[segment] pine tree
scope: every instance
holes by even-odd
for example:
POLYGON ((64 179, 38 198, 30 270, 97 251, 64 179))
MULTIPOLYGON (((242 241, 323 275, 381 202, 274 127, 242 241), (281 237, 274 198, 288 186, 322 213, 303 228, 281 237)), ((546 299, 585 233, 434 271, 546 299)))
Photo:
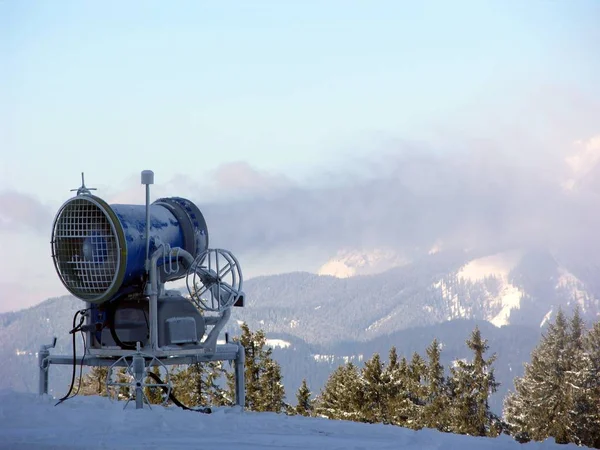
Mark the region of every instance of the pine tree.
POLYGON ((362 400, 361 382, 359 372, 357 368, 351 361, 346 364, 340 366, 333 371, 320 394, 316 400, 315 411, 317 415, 331 419, 337 419, 358 421, 362 421, 362 414, 361 410, 362 400))
POLYGON ((568 440, 578 445, 586 445, 593 440, 593 433, 594 423, 597 419, 597 410, 593 392, 595 376, 589 355, 585 350, 584 338, 585 328, 578 306, 569 322, 569 334, 565 360, 570 362, 569 367, 565 367, 565 386, 568 408, 567 424, 568 428, 568 440))
MULTIPOLYGON (((288 406, 284 403, 285 395, 280 366, 272 357, 272 348, 266 345, 266 336, 263 330, 259 330, 254 333, 251 332, 247 324, 243 323, 241 327, 242 332, 240 337, 233 340, 242 343, 245 350, 245 407, 250 410, 280 412, 288 406)), ((227 382, 228 390, 225 396, 230 399, 234 399, 234 378, 232 374, 227 376, 227 382)))
POLYGON ((540 441, 553 436, 557 443, 569 443, 569 401, 564 388, 566 380, 566 370, 570 364, 566 357, 568 352, 569 342, 568 324, 564 313, 559 308, 555 321, 549 324, 547 331, 542 337, 541 341, 531 354, 531 363, 526 363, 524 376, 515 379, 515 392, 506 397, 504 405, 504 416, 511 429, 511 433, 520 441, 534 440, 540 441))
POLYGON ((373 423, 383 422, 385 409, 385 390, 383 364, 378 353, 376 353, 365 363, 361 373, 362 409, 362 416, 366 422, 373 423))
POLYGON ((177 399, 187 406, 192 407, 211 405, 221 406, 225 403, 223 399, 225 395, 219 383, 224 373, 223 367, 221 361, 210 361, 208 362, 196 363, 181 367, 172 371, 171 379, 173 387, 173 392, 177 399))
MULTIPOLYGON (((404 386, 405 382, 398 359, 396 347, 392 347, 389 352, 388 362, 384 367, 382 376, 383 380, 383 394, 382 419, 384 423, 392 424, 396 424, 400 422, 400 418, 396 415, 396 407, 399 403, 399 400, 404 390, 404 386)), ((406 368, 406 359, 404 362, 406 368)))
MULTIPOLYGON (((144 387, 144 393, 147 399, 150 404, 162 404, 165 400, 165 395, 163 391, 162 386, 158 386, 154 387, 144 387)), ((145 380, 145 384, 161 384, 152 377, 148 375, 145 380)), ((161 378, 158 366, 152 366, 151 372, 161 378)), ((166 380, 160 380, 165 384, 166 380)))
POLYGON ((108 373, 108 367, 102 366, 93 366, 89 372, 81 378, 81 387, 79 393, 81 395, 97 395, 106 396, 106 380, 108 373))
POLYGON ((415 428, 415 420, 418 415, 414 400, 415 396, 411 389, 411 371, 406 357, 402 357, 398 365, 397 374, 395 377, 394 390, 395 395, 390 398, 389 410, 391 411, 390 423, 401 426, 415 428))
POLYGON ((426 391, 425 404, 423 415, 423 427, 433 428, 446 432, 450 431, 450 420, 449 413, 450 401, 446 379, 444 373, 444 368, 440 363, 441 353, 440 346, 436 338, 426 350, 428 361, 427 367, 425 375, 426 384, 425 393, 426 391))
POLYGON ((585 384, 589 402, 586 406, 590 408, 585 412, 586 416, 587 429, 582 444, 589 447, 596 448, 600 448, 600 379, 597 374, 600 374, 600 322, 596 322, 584 338, 584 344, 587 367, 586 375, 587 375, 585 384))
POLYGON ((515 391, 506 398, 504 414, 511 427, 511 432, 519 441, 534 440, 543 440, 550 436, 560 443, 572 443, 598 448, 600 444, 600 382, 597 376, 600 369, 600 325, 596 324, 587 334, 578 307, 569 321, 560 309, 554 322, 550 324, 547 332, 532 353, 531 363, 525 365, 525 376, 515 380, 515 391))
POLYGON ((415 429, 419 429, 423 428, 423 414, 426 394, 425 391, 424 380, 426 372, 426 364, 423 358, 416 352, 414 352, 409 365, 406 380, 406 391, 409 402, 405 403, 408 407, 406 411, 409 418, 406 426, 415 429))
POLYGON ((501 431, 497 429, 498 419, 491 413, 488 400, 490 395, 496 392, 499 385, 495 380, 494 371, 491 367, 496 358, 495 354, 486 360, 483 355, 489 348, 486 340, 482 339, 480 331, 477 326, 467 341, 467 346, 473 351, 474 357, 472 362, 458 361, 456 367, 451 368, 453 393, 452 398, 452 428, 455 433, 477 436, 496 435, 501 431))
POLYGON ((120 400, 127 399, 131 398, 133 393, 128 384, 132 382, 132 377, 127 371, 126 367, 121 367, 116 371, 115 378, 118 383, 124 383, 116 389, 118 398, 120 400))
POLYGON ((259 381, 260 391, 260 395, 255 404, 255 410, 258 411, 282 412, 286 406, 284 402, 285 394, 284 388, 282 382, 281 370, 279 364, 271 359, 269 359, 262 362, 262 368, 263 372, 260 377, 259 381))
POLYGON ((311 416, 313 411, 313 403, 311 399, 311 392, 307 384, 306 379, 303 379, 302 383, 297 392, 296 396, 297 400, 297 404, 294 410, 295 413, 302 416, 311 416))
POLYGON ((230 406, 234 405, 236 400, 235 395, 235 388, 236 384, 234 371, 228 371, 225 373, 226 381, 226 388, 223 393, 223 396, 219 405, 220 406, 230 406))
POLYGON ((246 323, 241 324, 242 334, 240 340, 245 349, 245 359, 246 407, 252 410, 256 410, 258 406, 261 392, 260 382, 261 368, 261 360, 270 355, 265 355, 263 348, 266 344, 266 337, 260 330, 253 335, 246 323))

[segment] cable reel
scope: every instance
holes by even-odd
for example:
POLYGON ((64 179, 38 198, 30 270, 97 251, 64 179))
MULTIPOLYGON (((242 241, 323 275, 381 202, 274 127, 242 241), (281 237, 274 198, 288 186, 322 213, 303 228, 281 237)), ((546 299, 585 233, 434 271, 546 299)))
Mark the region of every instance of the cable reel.
POLYGON ((242 294, 242 287, 243 279, 240 265, 236 258, 230 251, 222 249, 208 249, 199 254, 187 271, 186 284, 192 302, 201 310, 216 312, 221 312, 233 306, 236 301, 242 294))

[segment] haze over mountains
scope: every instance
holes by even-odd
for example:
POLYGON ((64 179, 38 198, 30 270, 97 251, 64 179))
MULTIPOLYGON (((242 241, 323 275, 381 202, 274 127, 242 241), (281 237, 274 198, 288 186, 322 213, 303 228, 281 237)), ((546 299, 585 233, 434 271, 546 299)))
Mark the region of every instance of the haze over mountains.
MULTIPOLYGON (((599 248, 596 232, 600 217, 593 206, 599 192, 593 178, 600 156, 600 141, 596 138, 574 144, 571 152, 528 153, 527 157, 511 151, 502 156, 472 150, 449 154, 406 149, 361 165, 355 176, 332 174, 327 181, 321 175, 312 187, 301 187, 287 178, 261 172, 242 164, 214 179, 224 192, 208 201, 206 183, 182 177, 153 189, 153 196, 182 195, 198 202, 207 219, 212 247, 230 248, 240 259, 246 278, 247 307, 235 310, 227 331, 238 334, 237 321, 247 321, 252 329, 263 328, 276 347, 275 355, 282 364, 289 400, 304 376, 316 392, 336 365, 348 360, 362 361, 376 351, 386 355, 392 344, 409 357, 414 350, 422 353, 435 336, 443 341, 445 363, 469 356, 464 343, 476 323, 490 340, 490 352, 498 352, 497 375, 503 386, 493 400, 496 411, 513 378, 520 373, 544 326, 558 309, 579 306, 590 324, 600 313, 599 248)), ((0 315, 0 341, 6 343, 0 351, 7 362, 0 370, 2 383, 20 390, 36 390, 35 354, 41 344, 58 335, 60 352, 69 352, 68 332, 73 311, 82 304, 65 296, 27 310, 0 315)), ((34 211, 5 208, 3 223, 9 227, 35 220, 37 230, 43 217, 50 228, 51 214, 38 214, 34 211)), ((97 192, 109 201, 142 203, 138 185, 128 193, 97 192)), ((21 278, 15 278, 3 293, 13 305, 19 304, 21 278)), ((42 263, 31 270, 47 270, 55 279, 46 241, 45 246, 31 250, 43 253, 42 263)), ((63 377, 55 377, 55 390, 66 384, 67 367, 63 377)))
MULTIPOLYGON (((409 358, 414 350, 424 355, 425 347, 436 337, 443 343, 443 361, 447 368, 454 360, 471 357, 464 343, 472 329, 478 324, 490 345, 490 353, 497 353, 496 374, 502 384, 491 405, 500 413, 502 398, 511 387, 513 378, 520 374, 545 325, 560 307, 567 311, 578 305, 589 324, 597 319, 600 308, 598 284, 594 282, 594 271, 582 261, 572 266, 563 266, 549 251, 517 249, 486 255, 463 252, 436 251, 420 259, 408 263, 388 251, 376 251, 371 254, 345 251, 321 269, 346 267, 351 273, 333 275, 297 272, 251 278, 244 284, 248 302, 245 308, 234 308, 232 318, 225 330, 232 335, 239 335, 238 321, 246 321, 251 328, 265 330, 282 368, 289 402, 303 378, 307 378, 314 392, 318 392, 332 370, 349 359, 359 364, 377 351, 385 358, 392 345, 409 358), (377 274, 369 272, 388 265, 397 265, 377 274)), ((67 296, 49 300, 28 310, 0 315, 0 339, 4 344, 0 355, 6 363, 0 369, 1 385, 19 390, 34 391, 37 387, 36 352, 41 344, 48 343, 54 335, 59 337, 57 353, 70 354, 70 339, 67 333, 73 312, 83 305, 79 300, 67 296)), ((69 367, 54 367, 51 377, 51 388, 59 394, 67 386, 69 367)))
MULTIPOLYGON (((385 150, 374 150, 372 157, 347 161, 336 171, 315 173, 312 179, 294 180, 283 174, 256 169, 245 163, 226 164, 218 170, 196 178, 184 175, 161 181, 159 171, 151 198, 174 195, 188 197, 199 205, 208 223, 211 246, 231 249, 242 262, 246 276, 264 275, 297 271, 317 272, 341 250, 369 254, 377 249, 392 250, 394 265, 419 260, 436 249, 461 252, 467 250, 483 256, 512 249, 541 248, 560 256, 560 260, 597 264, 599 245, 595 230, 600 226, 600 217, 594 208, 599 194, 594 175, 600 156, 600 139, 593 137, 568 146, 547 146, 525 139, 520 145, 531 145, 527 152, 521 153, 508 142, 499 153, 485 143, 466 143, 457 149, 433 150, 427 146, 397 142, 385 144, 385 150)), ((18 254, 25 252, 38 262, 28 269, 25 261, 0 262, 0 268, 6 275, 0 283, 5 297, 0 308, 5 311, 16 310, 64 292, 52 268, 48 238, 53 216, 60 204, 46 204, 27 194, 16 192, 0 193, 0 228, 7 238, 2 241, 7 252, 18 254), (22 275, 25 270, 34 270, 35 284, 25 281, 22 275)), ((127 186, 111 187, 101 185, 102 180, 87 180, 88 184, 100 188, 96 193, 110 202, 143 204, 144 198, 137 174, 127 186)), ((77 174, 73 174, 73 183, 77 184, 77 174)), ((64 191, 63 200, 72 194, 64 191)))

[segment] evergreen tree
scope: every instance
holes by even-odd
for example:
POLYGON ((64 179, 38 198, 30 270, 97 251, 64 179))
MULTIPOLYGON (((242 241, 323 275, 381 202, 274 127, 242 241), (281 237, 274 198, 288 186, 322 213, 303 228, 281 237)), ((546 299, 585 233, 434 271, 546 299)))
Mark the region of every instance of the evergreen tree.
MULTIPOLYGON (((382 376, 383 380, 383 394, 382 417, 384 423, 394 424, 398 424, 401 420, 396 413, 396 407, 399 403, 401 396, 404 391, 404 386, 405 382, 398 358, 396 347, 392 347, 389 352, 388 363, 384 367, 382 376)), ((406 360, 404 360, 405 367, 406 369, 406 360)))
POLYGON ((406 407, 405 412, 409 419, 405 425, 414 429, 421 429, 423 426, 423 414, 426 396, 424 383, 423 382, 425 378, 427 365, 423 358, 416 352, 414 352, 406 373, 405 381, 407 402, 404 403, 406 407))
POLYGON ((362 399, 361 383, 358 368, 351 362, 336 368, 329 377, 320 395, 316 400, 315 410, 317 415, 331 419, 338 419, 358 421, 362 421, 362 415, 361 411, 362 399))
POLYGON ((426 350, 428 361, 425 375, 426 385, 425 391, 426 395, 425 400, 425 405, 423 413, 423 426, 437 429, 441 431, 450 431, 450 418, 449 413, 450 401, 446 379, 444 373, 444 368, 440 363, 441 353, 440 346, 436 338, 426 350))
POLYGON ((584 383, 586 389, 586 393, 589 397, 590 401, 585 406, 586 411, 581 416, 585 415, 586 428, 585 437, 581 439, 583 445, 594 448, 600 448, 600 377, 597 375, 600 374, 600 322, 596 322, 584 338, 584 344, 586 359, 586 379, 584 383))
POLYGON ((483 355, 489 348, 486 340, 482 339, 480 331, 477 326, 467 341, 467 345, 474 355, 473 362, 458 361, 456 367, 451 368, 453 393, 452 398, 452 428, 455 433, 477 436, 498 435, 498 420, 490 410, 488 400, 490 395, 496 392, 499 385, 495 380, 494 371, 492 365, 496 358, 495 354, 486 360, 483 355))
POLYGON ((253 334, 245 322, 241 326, 242 334, 240 340, 245 349, 245 371, 246 407, 252 410, 256 410, 259 402, 261 391, 260 383, 261 367, 261 360, 270 355, 266 355, 263 349, 266 344, 266 336, 260 330, 253 334))
POLYGON ((565 386, 568 408, 567 426, 568 430, 568 440, 578 445, 586 445, 593 441, 594 422, 597 421, 597 415, 596 398, 594 398, 594 387, 596 374, 594 374, 590 356, 586 353, 584 340, 585 328, 578 306, 569 322, 569 333, 565 361, 570 362, 569 367, 565 367, 565 386))
POLYGON ((124 383, 116 389, 117 393, 118 400, 129 399, 134 394, 130 388, 129 384, 133 381, 133 377, 128 373, 126 367, 122 367, 116 370, 115 377, 117 383, 124 383))
POLYGON ((222 361, 210 361, 208 362, 196 363, 185 366, 177 370, 172 371, 171 379, 173 387, 173 392, 177 399, 187 406, 192 407, 211 405, 215 405, 219 406, 225 403, 223 399, 225 394, 219 383, 224 373, 222 361))
POLYGON ((396 395, 390 398, 390 404, 388 408, 391 412, 390 423, 401 426, 415 428, 415 421, 418 415, 417 407, 414 401, 415 395, 411 390, 411 371, 407 359, 403 355, 398 366, 396 380, 393 386, 393 391, 396 395))
POLYGON ((219 404, 219 406, 229 406, 234 405, 236 400, 235 397, 235 375, 234 371, 229 371, 225 373, 226 381, 226 388, 223 393, 222 404, 219 404))
MULTIPOLYGON (((161 385, 154 387, 144 387, 144 393, 147 399, 150 404, 162 404, 166 400, 164 392, 161 385)), ((145 384, 161 384, 152 377, 148 375, 145 380, 145 384)), ((152 366, 151 372, 158 376, 160 378, 162 378, 158 366, 152 366)), ((162 382, 164 383, 167 381, 163 379, 162 382)))
POLYGON ((596 384, 597 373, 594 373, 588 353, 581 352, 578 359, 574 360, 572 370, 567 373, 565 377, 567 381, 565 388, 567 392, 569 407, 567 422, 569 442, 585 446, 593 446, 598 437, 598 398, 594 389, 596 384))
POLYGON ((260 395, 255 404, 255 411, 261 411, 281 412, 286 408, 286 404, 284 403, 285 393, 282 381, 280 365, 270 358, 261 363, 263 372, 260 377, 259 382, 260 395))
POLYGON ((549 324, 547 331, 542 337, 541 341, 533 351, 531 357, 531 362, 525 364, 525 372, 523 377, 515 379, 515 392, 505 398, 504 411, 505 419, 511 428, 511 432, 522 442, 531 439, 538 441, 544 440, 548 437, 554 437, 557 443, 569 443, 569 403, 565 388, 566 378, 566 372, 571 363, 566 357, 570 346, 568 324, 564 313, 559 309, 555 321, 549 324))
POLYGON ((79 394, 84 395, 97 395, 106 396, 106 380, 108 373, 108 367, 102 366, 93 366, 89 372, 81 378, 81 386, 79 394))
POLYGON ((379 423, 384 421, 385 405, 386 398, 385 393, 384 374, 383 365, 377 352, 369 360, 365 362, 363 369, 361 370, 362 412, 362 416, 365 421, 371 423, 379 423))
POLYGON ((313 411, 313 403, 311 399, 311 392, 307 384, 306 379, 303 379, 302 383, 296 394, 297 402, 294 412, 299 415, 306 416, 311 416, 313 411))
MULTIPOLYGON (((259 330, 254 333, 251 332, 247 324, 243 323, 241 327, 242 332, 240 337, 233 340, 238 341, 245 347, 245 407, 250 410, 280 412, 288 406, 284 404, 285 395, 280 366, 272 357, 272 348, 266 345, 266 336, 263 330, 259 330)), ((230 399, 234 399, 234 378, 232 374, 227 377, 228 390, 226 397, 230 399)))

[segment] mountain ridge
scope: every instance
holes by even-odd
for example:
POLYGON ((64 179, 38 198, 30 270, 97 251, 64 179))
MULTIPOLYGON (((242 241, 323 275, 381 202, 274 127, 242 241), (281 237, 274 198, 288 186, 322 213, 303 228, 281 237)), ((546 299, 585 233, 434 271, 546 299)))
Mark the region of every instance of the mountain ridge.
MULTIPOLYGON (((523 251, 507 265, 498 270, 489 264, 490 257, 501 258, 502 252, 489 254, 440 251, 419 260, 375 274, 368 274, 342 278, 305 272, 293 272, 276 275, 264 275, 247 280, 244 284, 247 302, 245 308, 233 308, 231 318, 224 330, 232 336, 239 335, 239 322, 246 322, 252 330, 263 329, 274 347, 274 354, 281 362, 288 396, 293 395, 303 376, 318 390, 335 367, 351 358, 369 358, 374 351, 386 358, 391 345, 406 353, 418 352, 424 355, 425 348, 436 336, 444 343, 449 360, 468 357, 464 343, 473 327, 478 325, 491 342, 491 351, 500 354, 498 373, 503 384, 502 393, 512 387, 512 379, 518 375, 545 326, 559 307, 568 310, 584 304, 583 315, 588 324, 598 318, 598 292, 568 268, 558 264, 551 253, 540 251, 523 251), (521 297, 502 322, 493 320, 507 308, 502 296, 507 284, 519 290, 521 297)), ((37 352, 40 345, 49 343, 54 335, 59 337, 55 353, 71 354, 71 343, 68 334, 74 312, 86 304, 68 295, 49 299, 40 304, 20 311, 0 314, 0 342, 6 343, 0 350, 0 355, 6 363, 0 370, 1 384, 18 389, 35 392, 37 385, 37 352)), ((66 386, 70 367, 53 367, 54 390, 66 386)), ((493 402, 499 407, 500 396, 493 402)))

